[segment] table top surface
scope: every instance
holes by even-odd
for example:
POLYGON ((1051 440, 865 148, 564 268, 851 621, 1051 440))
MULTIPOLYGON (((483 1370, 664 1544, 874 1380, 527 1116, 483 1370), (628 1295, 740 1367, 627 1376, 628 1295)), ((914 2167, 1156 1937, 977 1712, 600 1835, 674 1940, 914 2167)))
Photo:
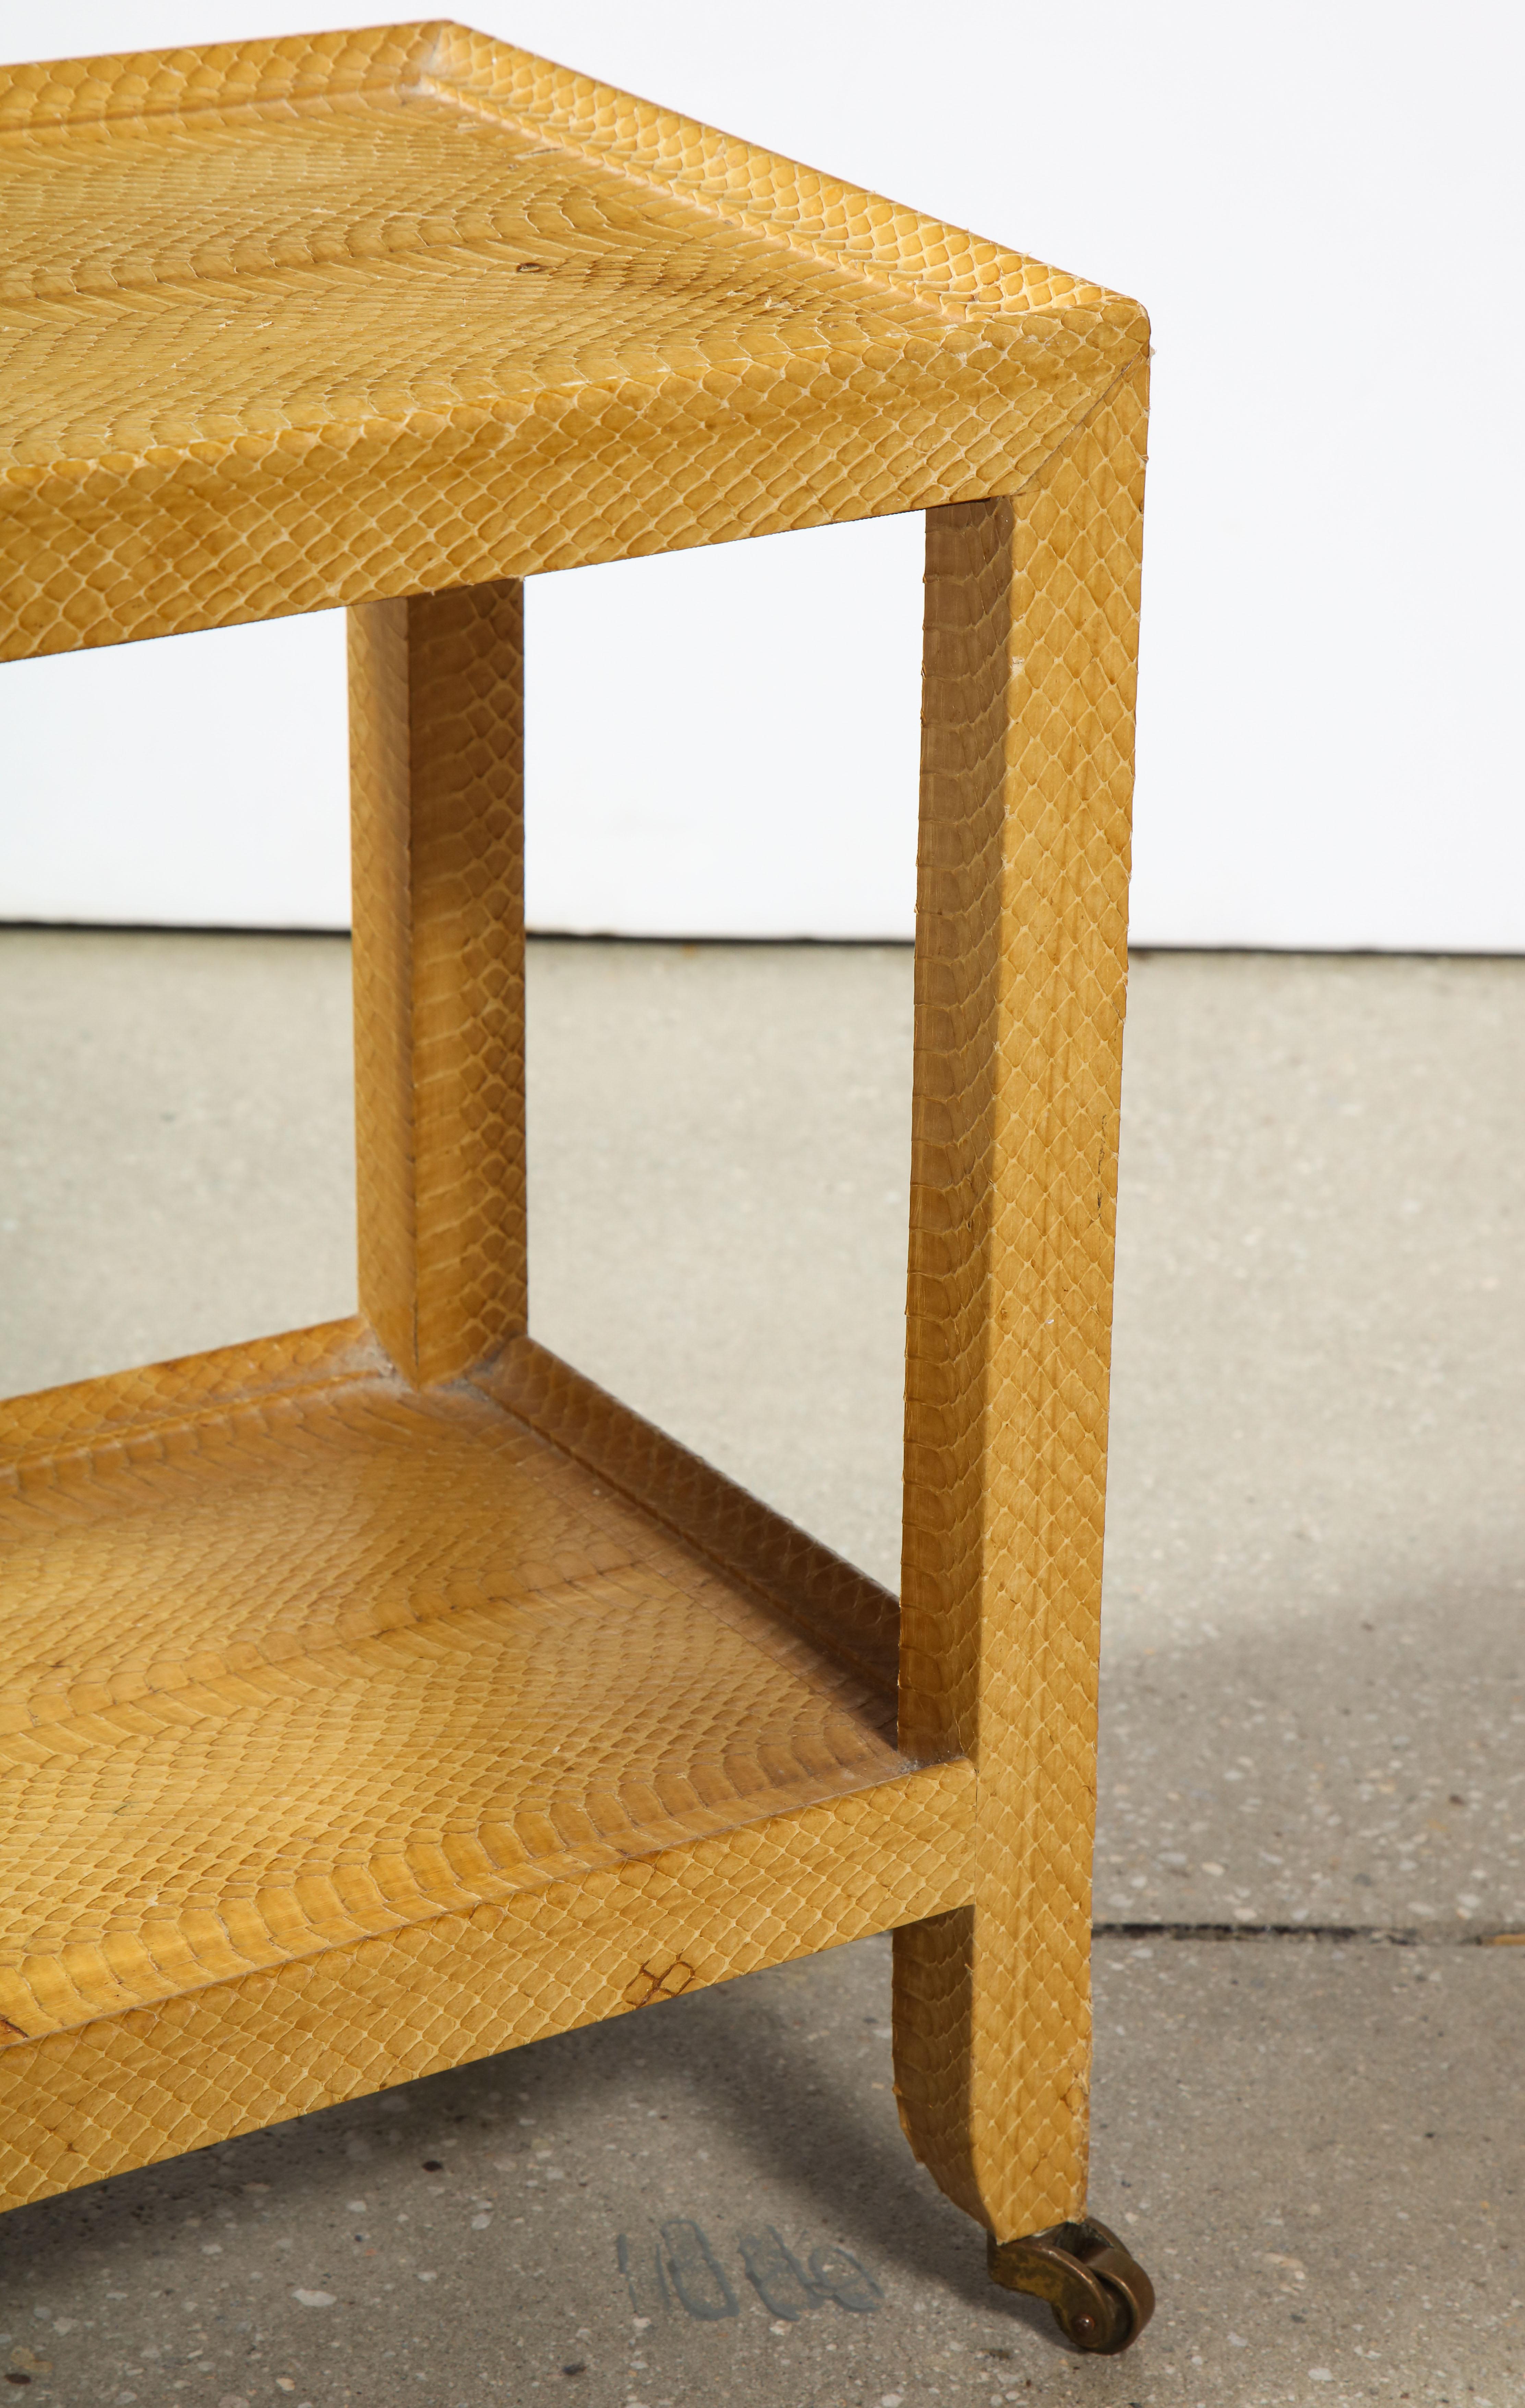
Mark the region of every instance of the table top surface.
MULTIPOLYGON (((31 549, 67 559, 86 531, 138 509, 179 462, 220 475, 222 508, 292 523, 293 498, 349 463, 321 514, 345 522, 324 560, 272 580, 269 528, 260 530, 264 581, 217 580, 203 551, 179 567, 202 605, 159 620, 191 625, 892 509, 1011 488, 1057 445, 1147 346, 1138 305, 455 25, 434 24, 0 70, 0 494, 21 513, 64 509, 74 533, 32 525, 31 549), (438 484, 465 445, 480 489, 474 510, 520 496, 477 560, 459 526, 404 559, 377 527, 387 499, 406 506, 411 468, 438 484), (543 437, 554 426, 558 499, 537 517, 522 496, 549 480, 543 437), (269 473, 251 504, 248 480, 260 461, 269 473)), ((114 623, 52 622, 21 588, 7 590, 30 629, 0 626, 0 651, 24 652, 165 630, 118 595, 114 623)))

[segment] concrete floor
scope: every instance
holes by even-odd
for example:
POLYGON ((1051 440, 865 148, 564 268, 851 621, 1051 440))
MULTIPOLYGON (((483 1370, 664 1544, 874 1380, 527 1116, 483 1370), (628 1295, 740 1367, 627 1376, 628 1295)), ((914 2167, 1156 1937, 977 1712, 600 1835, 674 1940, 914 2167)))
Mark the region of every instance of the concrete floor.
MULTIPOLYGON (((37 2401, 446 2408, 568 2395, 648 2408, 1024 2401, 1259 2403, 1404 2399, 1500 2408, 1525 2399, 1525 2277, 1518 2264, 1524 1951, 1480 1943, 1525 1923, 1525 963, 1158 956, 1135 963, 1127 1053, 1098 1871, 1096 2210, 1128 2229, 1162 2292, 1151 2333, 1120 2362, 1076 2361, 1029 2308, 987 2289, 977 2236, 909 2161, 888 2093, 887 1946, 869 1942, 10 2215, 0 2269, 0 2357, 37 2401), (764 2239, 770 2227, 821 2280, 816 2305, 764 2239)), ((894 1577, 909 1032, 908 957, 900 950, 538 944, 533 949, 531 1129, 536 1333, 876 1571, 894 1577)), ((0 937, 0 1393, 351 1310, 347 949, 335 940, 12 932, 0 937)))

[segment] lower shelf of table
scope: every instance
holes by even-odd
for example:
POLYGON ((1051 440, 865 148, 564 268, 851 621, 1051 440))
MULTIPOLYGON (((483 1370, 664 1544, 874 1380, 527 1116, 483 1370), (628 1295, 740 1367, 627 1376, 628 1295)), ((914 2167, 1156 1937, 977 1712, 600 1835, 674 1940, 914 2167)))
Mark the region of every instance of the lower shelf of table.
POLYGON ((477 1381, 420 1394, 401 1383, 359 1325, 342 1325, 0 1406, 0 2200, 10 2203, 956 1904, 969 1895, 970 1768, 911 1766, 893 1743, 892 1599, 526 1341, 477 1381))

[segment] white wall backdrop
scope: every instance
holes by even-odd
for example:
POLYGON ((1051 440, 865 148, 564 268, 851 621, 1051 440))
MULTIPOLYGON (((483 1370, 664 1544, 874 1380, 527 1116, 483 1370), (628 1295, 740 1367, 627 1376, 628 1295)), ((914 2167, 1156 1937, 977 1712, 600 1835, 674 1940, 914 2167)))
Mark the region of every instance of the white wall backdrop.
MULTIPOLYGON (((1142 296, 1156 328, 1133 926, 1139 943, 1525 950, 1525 826, 1517 729, 1521 644, 1518 94, 1525 20, 1515 0, 771 0, 765 43, 748 12, 700 0, 458 0, 477 24, 1142 296)), ((907 519, 535 580, 530 589, 531 917, 541 926, 684 933, 907 934, 912 893, 919 522, 907 519)), ((332 926, 344 917, 342 631, 331 616, 0 671, 0 917, 332 926), (247 721, 240 701, 257 676, 282 706, 247 721)), ((0 0, 0 54, 10 58, 189 43, 376 21, 383 7, 278 0, 0 0)))

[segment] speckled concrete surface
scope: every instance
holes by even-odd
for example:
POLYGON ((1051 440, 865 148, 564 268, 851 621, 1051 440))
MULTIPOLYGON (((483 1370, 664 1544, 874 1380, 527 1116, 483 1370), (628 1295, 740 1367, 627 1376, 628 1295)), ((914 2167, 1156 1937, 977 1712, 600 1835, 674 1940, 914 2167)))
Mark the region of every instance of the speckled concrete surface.
POLYGON ((1122 2408, 1271 2408, 1271 2403, 1449 2402, 1456 2408, 1511 2408, 1525 2395, 1518 1963, 1478 1947, 1307 1942, 1100 1942, 1094 2188, 1158 2280, 1162 2304, 1141 2344, 1118 2361, 1079 2360, 1057 2338, 1044 2310, 987 2285, 980 2237, 908 2158, 890 2100, 887 1943, 861 1943, 25 2210, 7 2218, 0 2287, 0 2350, 38 2402, 210 2402, 214 2408, 463 2408, 584 2401, 598 2408, 953 2408, 1067 2401, 1122 2408))
POLYGON ((1137 965, 1127 1068, 1108 1581, 1107 1828, 1097 1895, 1111 1914, 1130 1894, 1150 1916, 1486 1926, 1525 1921, 1525 962, 1175 957, 1137 965))
MULTIPOLYGON (((1525 1918, 1525 964, 1161 957, 1135 964, 1127 1064, 1097 1898, 1104 1923, 1237 1928, 1238 1939, 1105 1936, 1099 1944, 1096 2208, 1129 2229, 1162 2291, 1142 2350, 1109 2367, 1074 2360, 1029 2311, 985 2289, 976 2236, 911 2166, 893 2127, 884 2060, 884 1949, 872 1943, 415 2087, 397 2108, 350 2108, 10 2217, 0 2259, 0 2351, 37 2401, 309 2401, 314 2408, 579 2396, 648 2407, 1066 2398, 1233 2407, 1380 2398, 1504 2407, 1525 2397, 1518 2353, 1519 1992, 1525 1951, 1474 1943, 1525 1918), (767 2315, 737 2244, 773 2226, 796 2258, 846 2248, 884 2298, 767 2315), (624 2230, 640 2297, 665 2221, 695 2299, 726 2304, 689 2228, 703 2230, 737 2314, 690 2315, 674 2277, 641 2329, 615 2252, 624 2230), (1417 1934, 1416 1945, 1312 1936, 1345 1925, 1417 1934)), ((538 1332, 875 1570, 894 1576, 909 965, 899 951, 538 945, 532 967, 534 1312, 538 1332)), ((351 1308, 346 949, 324 939, 1 934, 0 1385, 25 1386, 351 1308)))
POLYGON ((352 1061, 348 941, 321 938, 0 929, 0 1394, 20 1393, 355 1310, 352 1061))

